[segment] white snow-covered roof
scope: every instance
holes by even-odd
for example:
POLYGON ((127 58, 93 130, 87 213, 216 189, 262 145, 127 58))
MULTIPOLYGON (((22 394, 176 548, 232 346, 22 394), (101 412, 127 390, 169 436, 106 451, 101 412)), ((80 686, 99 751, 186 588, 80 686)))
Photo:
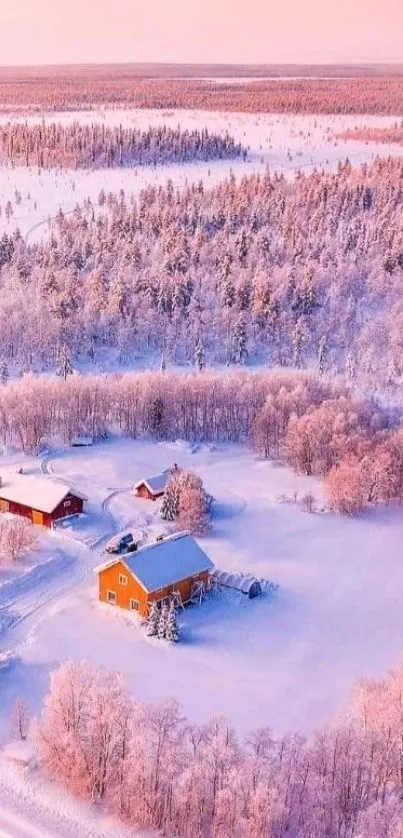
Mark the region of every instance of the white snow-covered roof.
POLYGON ((0 488, 0 498, 8 501, 17 503, 41 512, 47 513, 51 514, 69 493, 86 501, 86 497, 69 486, 54 479, 38 476, 21 474, 7 473, 0 473, 2 481, 0 488))
POLYGON ((151 494, 156 494, 164 491, 169 478, 169 472, 164 472, 139 481, 133 486, 134 490, 138 489, 140 486, 145 485, 151 494))
POLYGON ((181 532, 173 535, 164 537, 163 540, 146 544, 133 553, 118 556, 113 560, 98 566, 93 571, 97 574, 121 561, 149 594, 161 588, 174 584, 204 571, 212 572, 214 565, 189 532, 181 532))

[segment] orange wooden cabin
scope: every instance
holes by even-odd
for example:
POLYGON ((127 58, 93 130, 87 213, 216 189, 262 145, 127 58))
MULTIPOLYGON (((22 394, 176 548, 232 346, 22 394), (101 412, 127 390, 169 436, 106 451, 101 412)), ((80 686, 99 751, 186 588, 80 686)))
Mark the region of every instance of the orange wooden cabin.
POLYGON ((206 584, 214 567, 212 562, 188 532, 181 532, 143 546, 133 553, 117 557, 106 563, 95 568, 94 573, 98 575, 99 593, 99 600, 137 613, 144 618, 148 617, 151 603, 155 602, 159 603, 176 592, 180 594, 181 600, 184 604, 190 600, 195 583, 200 582, 206 584))

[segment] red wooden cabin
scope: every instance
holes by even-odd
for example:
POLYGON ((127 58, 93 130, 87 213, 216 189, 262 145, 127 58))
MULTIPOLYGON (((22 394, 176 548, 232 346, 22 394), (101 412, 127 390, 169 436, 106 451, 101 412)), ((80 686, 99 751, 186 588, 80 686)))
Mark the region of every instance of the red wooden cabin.
POLYGON ((0 512, 9 512, 27 518, 35 524, 50 527, 56 522, 64 518, 84 512, 84 503, 87 499, 84 495, 55 480, 49 478, 15 474, 9 474, 2 477, 0 488, 0 512))

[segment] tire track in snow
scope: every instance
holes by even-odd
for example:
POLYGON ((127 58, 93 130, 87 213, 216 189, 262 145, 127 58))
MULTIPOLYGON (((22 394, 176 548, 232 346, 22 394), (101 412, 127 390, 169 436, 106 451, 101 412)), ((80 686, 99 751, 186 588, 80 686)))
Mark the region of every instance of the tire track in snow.
MULTIPOLYGON (((12 632, 31 617, 56 601, 64 599, 75 588, 89 576, 94 566, 94 553, 111 537, 123 528, 123 522, 111 512, 110 505, 117 496, 129 491, 131 487, 114 488, 101 503, 102 512, 108 522, 108 530, 89 543, 79 539, 69 538, 68 543, 77 545, 78 552, 75 556, 69 551, 58 550, 58 556, 34 568, 22 577, 5 583, 3 593, 0 586, 0 608, 5 614, 2 627, 0 622, 0 635, 12 632), (49 584, 49 568, 54 571, 53 583, 49 584), (41 586, 42 581, 47 587, 41 586)), ((53 461, 61 454, 55 450, 49 450, 41 460, 41 470, 44 475, 55 476, 52 466, 53 461)), ((15 655, 25 645, 24 640, 12 650, 15 655)), ((57 479, 62 483, 69 485, 68 481, 57 475, 57 479)), ((57 536, 66 541, 66 536, 58 532, 57 536)), ((40 618, 35 624, 40 623, 40 618)))

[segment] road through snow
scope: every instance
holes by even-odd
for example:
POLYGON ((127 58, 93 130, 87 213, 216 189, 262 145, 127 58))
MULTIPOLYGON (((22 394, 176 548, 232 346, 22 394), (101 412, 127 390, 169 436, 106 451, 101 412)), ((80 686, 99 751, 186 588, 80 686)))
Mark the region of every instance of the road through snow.
MULTIPOLYGON (((55 541, 54 555, 42 563, 34 566, 20 577, 6 581, 0 587, 0 632, 6 636, 7 647, 11 655, 11 663, 18 660, 32 633, 41 623, 50 608, 70 594, 71 590, 91 574, 94 565, 98 563, 102 543, 120 528, 120 520, 112 514, 110 506, 115 496, 128 489, 111 489, 100 504, 100 514, 106 523, 107 532, 89 543, 81 542, 57 529, 53 534, 55 541)), ((0 757, 0 838, 76 838, 117 838, 128 833, 123 827, 113 824, 104 828, 84 810, 76 820, 76 810, 60 818, 57 805, 52 805, 52 789, 49 800, 44 801, 42 795, 36 792, 36 784, 31 778, 12 771, 0 757)), ((41 460, 41 469, 44 474, 53 475, 52 464, 59 452, 52 449, 41 460)), ((68 482, 58 477, 63 482, 68 482)))

